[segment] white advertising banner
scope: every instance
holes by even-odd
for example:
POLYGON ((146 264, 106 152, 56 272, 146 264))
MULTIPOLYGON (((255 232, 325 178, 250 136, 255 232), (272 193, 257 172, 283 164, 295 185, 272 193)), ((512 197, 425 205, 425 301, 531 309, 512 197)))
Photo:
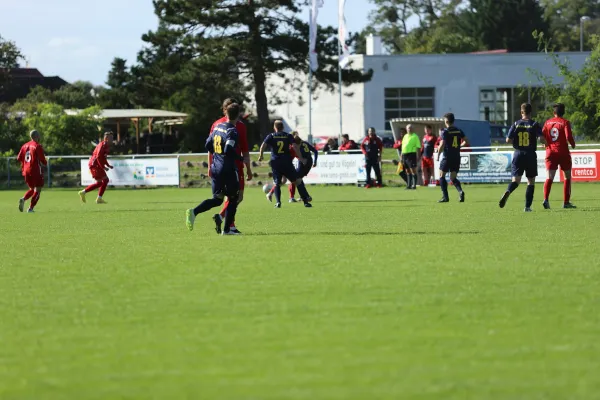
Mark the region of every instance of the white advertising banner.
MULTIPOLYGON (((179 167, 177 158, 150 158, 146 159, 110 159, 109 163, 115 168, 108 171, 107 174, 110 180, 110 185, 119 186, 179 186, 179 167)), ((88 167, 89 158, 81 161, 81 184, 86 186, 95 182, 88 167)))
MULTIPOLYGON (((319 155, 317 162, 317 166, 312 168, 310 172, 303 180, 306 184, 355 184, 366 179, 366 171, 364 154, 341 154, 339 155, 319 155)), ((372 178, 375 179, 375 173, 371 172, 372 178)), ((296 166, 298 162, 296 158, 294 162, 296 166)))
MULTIPOLYGON (((512 151, 500 151, 496 152, 475 152, 461 153, 461 160, 460 171, 457 178, 463 182, 480 183, 493 183, 510 182, 512 178, 511 173, 511 166, 513 155, 512 151)), ((545 151, 537 151, 538 175, 535 182, 544 182, 546 178, 545 161, 545 151)), ((439 179, 439 163, 436 159, 435 164, 435 178, 439 179)), ((557 173, 554 180, 557 183, 560 179, 559 174, 557 173)))

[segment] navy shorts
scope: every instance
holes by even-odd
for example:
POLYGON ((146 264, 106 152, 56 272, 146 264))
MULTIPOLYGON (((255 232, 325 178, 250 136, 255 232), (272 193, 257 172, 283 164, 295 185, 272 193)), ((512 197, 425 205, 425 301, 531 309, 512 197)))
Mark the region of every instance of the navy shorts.
POLYGON ((312 161, 309 157, 309 159, 307 159, 307 164, 305 165, 298 161, 298 165, 296 168, 297 177, 299 178, 303 178, 308 175, 308 174, 312 168, 312 161))
POLYGON ((211 173, 212 181, 212 189, 214 197, 219 197, 219 195, 224 195, 228 197, 235 197, 239 195, 240 186, 239 182, 239 178, 237 170, 231 172, 215 174, 211 173))
POLYGON ((298 174, 291 160, 277 160, 275 161, 271 161, 271 165, 273 177, 274 184, 280 185, 283 177, 287 178, 289 181, 294 182, 298 179, 298 174))
POLYGON ((519 151, 515 151, 513 155, 511 170, 513 177, 521 177, 524 173, 527 178, 533 178, 538 176, 537 154, 534 152, 519 151))
POLYGON ((446 173, 451 172, 459 172, 460 168, 460 156, 444 156, 440 163, 440 167, 439 167, 441 171, 446 173))

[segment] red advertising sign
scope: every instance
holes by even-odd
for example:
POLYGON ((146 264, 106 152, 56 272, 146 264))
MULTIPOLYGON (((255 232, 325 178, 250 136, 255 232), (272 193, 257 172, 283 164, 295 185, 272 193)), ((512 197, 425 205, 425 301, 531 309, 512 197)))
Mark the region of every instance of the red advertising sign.
POLYGON ((600 151, 594 151, 590 152, 572 152, 572 177, 573 181, 596 181, 600 180, 599 173, 598 174, 600 167, 598 163, 600 160, 600 151))

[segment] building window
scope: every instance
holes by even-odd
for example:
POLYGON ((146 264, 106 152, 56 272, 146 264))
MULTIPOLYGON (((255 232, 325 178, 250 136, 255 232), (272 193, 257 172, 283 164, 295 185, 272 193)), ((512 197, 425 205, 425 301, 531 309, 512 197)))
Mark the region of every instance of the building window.
POLYGON ((504 125, 509 125, 520 118, 520 105, 526 102, 532 104, 533 112, 533 116, 544 108, 545 104, 541 88, 532 87, 513 87, 509 88, 484 88, 480 89, 480 120, 488 121, 493 124, 504 125))
POLYGON ((390 119, 401 118, 424 117, 434 117, 435 88, 385 88, 385 130, 391 130, 390 119))

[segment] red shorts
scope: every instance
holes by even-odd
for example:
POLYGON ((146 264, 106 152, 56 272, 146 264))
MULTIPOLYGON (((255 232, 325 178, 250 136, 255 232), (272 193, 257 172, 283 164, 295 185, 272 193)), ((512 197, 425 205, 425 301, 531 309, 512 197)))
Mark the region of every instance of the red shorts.
POLYGON ((429 157, 422 157, 421 162, 422 169, 433 169, 434 167, 434 159, 429 157))
POLYGON ((92 176, 94 180, 98 181, 102 181, 103 180, 108 179, 106 172, 103 168, 91 167, 90 166, 90 171, 92 176))
POLYGON ((26 184, 31 188, 42 187, 44 186, 44 179, 43 175, 39 175, 35 174, 37 175, 26 175, 24 176, 26 184))
POLYGON ((239 186, 239 190, 242 191, 244 190, 245 184, 244 171, 243 167, 238 167, 239 186))
POLYGON ((545 161, 547 171, 548 170, 557 170, 559 166, 564 171, 570 171, 572 168, 572 161, 570 153, 547 153, 545 161))

